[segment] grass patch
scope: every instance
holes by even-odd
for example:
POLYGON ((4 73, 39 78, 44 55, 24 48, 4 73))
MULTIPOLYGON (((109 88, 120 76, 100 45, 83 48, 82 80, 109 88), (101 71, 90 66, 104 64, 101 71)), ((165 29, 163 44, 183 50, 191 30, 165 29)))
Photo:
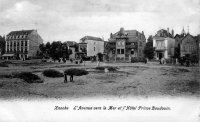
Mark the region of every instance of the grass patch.
POLYGON ((94 68, 97 70, 105 70, 106 67, 109 71, 117 71, 118 69, 118 67, 108 66, 102 66, 94 68))
POLYGON ((168 86, 167 84, 169 90, 174 90, 175 89, 181 92, 189 92, 194 93, 200 91, 200 83, 196 80, 187 80, 183 81, 178 81, 180 82, 176 81, 173 81, 169 83, 168 82, 168 86))
POLYGON ((56 77, 63 77, 63 73, 60 73, 59 71, 52 69, 47 69, 49 70, 44 70, 43 73, 44 76, 49 77, 55 78, 56 77))
POLYGON ((30 72, 20 72, 22 73, 18 73, 13 76, 15 78, 19 78, 24 80, 25 82, 30 83, 43 83, 43 82, 40 78, 40 77, 30 72))
POLYGON ((88 73, 89 72, 83 69, 73 68, 71 68, 66 70, 65 69, 64 73, 71 76, 78 76, 87 75, 88 73))

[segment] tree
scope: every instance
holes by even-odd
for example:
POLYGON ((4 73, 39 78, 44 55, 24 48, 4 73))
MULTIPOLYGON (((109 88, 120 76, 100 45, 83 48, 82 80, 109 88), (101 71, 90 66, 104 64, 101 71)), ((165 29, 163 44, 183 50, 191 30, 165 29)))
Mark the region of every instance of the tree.
POLYGON ((144 49, 144 53, 145 57, 149 59, 153 59, 154 57, 154 51, 155 49, 153 47, 153 40, 152 36, 149 36, 148 39, 148 43, 147 41, 146 45, 144 49))
POLYGON ((69 53, 68 49, 68 45, 65 41, 62 45, 62 57, 68 59, 69 53))
POLYGON ((49 58, 50 56, 51 44, 50 42, 47 42, 45 46, 46 48, 46 54, 49 58))
POLYGON ((4 54, 5 52, 6 41, 5 40, 5 36, 1 37, 0 35, 0 54, 4 54))
POLYGON ((46 48, 44 44, 43 43, 39 45, 40 53, 39 55, 43 57, 44 57, 46 52, 46 48))
POLYGON ((180 56, 180 44, 178 44, 178 47, 175 47, 174 54, 174 58, 178 58, 179 60, 180 56))

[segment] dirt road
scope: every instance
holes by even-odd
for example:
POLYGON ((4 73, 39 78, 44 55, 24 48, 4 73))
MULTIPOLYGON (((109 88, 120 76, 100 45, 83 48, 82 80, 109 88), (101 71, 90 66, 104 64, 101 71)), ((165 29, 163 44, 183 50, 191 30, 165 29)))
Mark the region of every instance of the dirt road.
POLYGON ((159 65, 155 63, 144 64, 140 63, 114 63, 116 64, 102 63, 99 65, 104 66, 118 66, 120 70, 106 73, 103 71, 97 71, 93 69, 96 67, 96 63, 91 63, 87 62, 87 63, 79 65, 69 64, 60 64, 36 65, 18 66, 14 66, 6 68, 1 68, 0 73, 1 74, 18 71, 30 71, 36 74, 41 77, 44 81, 44 83, 34 84, 29 84, 24 82, 20 79, 14 78, 0 78, 0 94, 1 98, 11 99, 14 98, 28 98, 32 99, 39 98, 79 98, 104 97, 150 97, 171 96, 175 96, 200 97, 200 71, 199 67, 189 67, 189 68, 177 66, 173 66, 159 65), (75 82, 71 83, 64 83, 64 78, 48 78, 42 75, 42 71, 45 69, 55 69, 62 72, 67 68, 71 67, 84 68, 89 71, 89 75, 78 77, 74 77, 75 82))

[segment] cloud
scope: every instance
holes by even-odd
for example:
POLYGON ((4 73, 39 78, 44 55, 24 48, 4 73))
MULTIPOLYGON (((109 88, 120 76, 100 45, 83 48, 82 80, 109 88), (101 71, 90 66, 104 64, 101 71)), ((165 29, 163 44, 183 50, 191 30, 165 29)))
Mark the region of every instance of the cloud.
POLYGON ((7 33, 12 30, 29 29, 37 29, 45 41, 60 40, 73 40, 78 41, 81 37, 86 35, 97 36, 103 36, 107 39, 110 33, 113 33, 119 30, 120 27, 124 27, 126 29, 136 29, 139 31, 144 31, 147 35, 151 34, 155 34, 158 29, 170 27, 175 29, 175 32, 179 33, 184 25, 185 26, 190 25, 190 31, 195 34, 200 33, 200 4, 199 0, 167 0, 169 1, 158 0, 114 0, 57 0, 1 0, 0 9, 0 24, 1 28, 0 33, 7 33))

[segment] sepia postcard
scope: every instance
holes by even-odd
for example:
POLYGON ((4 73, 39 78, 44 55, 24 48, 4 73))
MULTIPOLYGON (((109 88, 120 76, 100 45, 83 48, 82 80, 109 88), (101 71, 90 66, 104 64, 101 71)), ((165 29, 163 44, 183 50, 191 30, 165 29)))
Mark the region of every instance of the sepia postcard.
POLYGON ((200 0, 0 0, 0 122, 60 122, 64 121, 71 122, 134 122, 200 122, 200 0))

